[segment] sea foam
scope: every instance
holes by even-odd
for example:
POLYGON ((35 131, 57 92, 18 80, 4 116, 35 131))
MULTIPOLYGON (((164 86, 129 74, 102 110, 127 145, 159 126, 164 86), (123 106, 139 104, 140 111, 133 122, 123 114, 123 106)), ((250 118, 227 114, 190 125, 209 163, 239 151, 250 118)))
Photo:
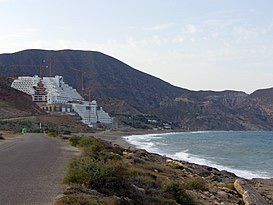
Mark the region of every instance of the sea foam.
MULTIPOLYGON (((248 170, 243 170, 237 169, 233 167, 224 166, 224 165, 216 163, 211 160, 205 159, 205 157, 203 156, 191 154, 188 149, 177 152, 173 154, 167 152, 162 151, 159 146, 166 146, 169 144, 153 141, 156 139, 161 139, 165 137, 173 135, 182 134, 182 135, 185 133, 163 133, 159 134, 136 135, 127 136, 123 137, 127 142, 137 147, 138 148, 147 150, 149 152, 155 153, 172 158, 173 159, 185 161, 196 164, 203 165, 215 168, 219 170, 225 170, 233 173, 240 177, 247 178, 245 179, 260 178, 272 178, 273 176, 271 176, 266 172, 256 172, 248 170)), ((206 133, 209 131, 200 131, 196 132, 190 132, 193 134, 199 134, 206 133)))

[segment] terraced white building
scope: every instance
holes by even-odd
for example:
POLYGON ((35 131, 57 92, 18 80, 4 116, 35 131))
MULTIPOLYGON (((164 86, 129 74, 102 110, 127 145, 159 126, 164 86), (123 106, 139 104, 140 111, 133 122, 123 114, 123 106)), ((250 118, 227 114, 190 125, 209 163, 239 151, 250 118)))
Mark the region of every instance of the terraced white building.
POLYGON ((113 120, 102 108, 97 105, 96 101, 89 102, 84 100, 80 94, 74 89, 63 81, 63 76, 47 77, 40 78, 37 75, 32 77, 26 76, 22 77, 18 77, 18 79, 14 80, 11 86, 12 87, 25 93, 32 96, 34 102, 39 103, 46 103, 47 105, 51 105, 58 104, 62 108, 59 110, 64 111, 68 109, 61 109, 63 108, 68 105, 72 107, 72 111, 76 112, 82 119, 83 122, 87 124, 91 124, 99 122, 106 124, 111 124, 113 120), (62 107, 61 105, 66 105, 62 107))
POLYGON ((94 100, 90 103, 84 100, 83 104, 81 104, 73 103, 72 107, 74 111, 78 113, 78 114, 82 119, 83 122, 88 124, 89 123, 95 123, 100 122, 106 124, 111 124, 113 121, 109 114, 105 112, 102 108, 103 107, 98 107, 97 102, 94 100))

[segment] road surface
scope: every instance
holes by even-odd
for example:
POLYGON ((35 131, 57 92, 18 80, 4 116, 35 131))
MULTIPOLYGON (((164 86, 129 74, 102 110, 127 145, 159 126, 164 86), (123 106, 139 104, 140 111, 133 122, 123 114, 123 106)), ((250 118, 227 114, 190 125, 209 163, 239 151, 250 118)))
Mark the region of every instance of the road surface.
POLYGON ((65 167, 69 159, 75 155, 75 151, 70 150, 68 146, 63 142, 46 137, 42 134, 27 134, 12 141, 0 145, 0 205, 30 205, 34 204, 37 205, 52 204, 52 199, 62 192, 64 187, 60 183, 64 173, 65 167))

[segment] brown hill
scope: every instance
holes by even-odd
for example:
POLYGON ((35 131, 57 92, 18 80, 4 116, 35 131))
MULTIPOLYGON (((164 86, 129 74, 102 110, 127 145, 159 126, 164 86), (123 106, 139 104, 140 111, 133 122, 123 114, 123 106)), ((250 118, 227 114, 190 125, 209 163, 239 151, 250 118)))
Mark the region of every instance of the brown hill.
POLYGON ((8 80, 2 79, 0 77, 0 119, 4 119, 8 118, 19 117, 28 116, 37 114, 41 114, 42 112, 38 106, 34 103, 32 101, 31 97, 25 94, 10 87, 9 82, 6 81, 8 80))
POLYGON ((17 53, 0 55, 0 66, 1 74, 5 76, 33 75, 41 73, 39 67, 42 66, 43 75, 48 75, 50 62, 52 66, 52 75, 62 75, 69 84, 81 91, 81 73, 74 70, 76 69, 81 70, 84 74, 84 85, 85 91, 83 95, 87 97, 88 90, 91 89, 93 98, 97 99, 100 105, 104 106, 106 110, 113 115, 122 113, 131 114, 148 114, 157 116, 164 119, 179 123, 180 126, 186 130, 273 130, 272 111, 272 103, 265 97, 267 93, 260 92, 259 97, 255 97, 257 94, 249 95, 243 92, 231 91, 216 92, 212 91, 192 91, 174 86, 157 78, 137 70, 129 66, 114 58, 98 52, 88 51, 64 50, 58 51, 36 50, 26 50, 17 53))

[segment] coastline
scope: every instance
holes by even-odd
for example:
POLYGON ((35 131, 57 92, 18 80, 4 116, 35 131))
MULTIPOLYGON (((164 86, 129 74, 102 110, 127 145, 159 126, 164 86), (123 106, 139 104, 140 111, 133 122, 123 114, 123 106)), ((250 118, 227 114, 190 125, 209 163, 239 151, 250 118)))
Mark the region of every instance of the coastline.
MULTIPOLYGON (((213 168, 217 169, 221 171, 226 171, 232 174, 235 174, 237 177, 246 179, 251 180, 260 180, 264 181, 268 180, 273 181, 273 178, 268 177, 256 176, 250 171, 246 170, 239 170, 230 168, 220 164, 212 164, 208 163, 204 164, 200 163, 176 158, 173 156, 168 155, 157 152, 154 152, 145 148, 141 148, 134 144, 129 143, 124 137, 128 137, 136 135, 142 136, 154 134, 156 135, 167 134, 173 134, 186 131, 176 130, 175 130, 171 132, 169 130, 167 131, 142 130, 128 130, 124 131, 118 130, 107 130, 109 131, 100 132, 92 134, 94 137, 107 141, 111 142, 114 145, 118 145, 126 149, 130 148, 139 149, 143 149, 148 152, 158 154, 162 156, 167 157, 171 159, 183 162, 185 162, 193 164, 200 166, 204 166, 213 168), (242 174, 238 174, 238 172, 245 172, 250 172, 247 174, 253 175, 253 177, 250 177, 242 176, 242 174)), ((201 131, 199 132, 203 132, 205 131, 201 131)))
POLYGON ((127 149, 128 148, 137 148, 136 146, 127 142, 124 138, 125 137, 135 135, 139 135, 158 134, 168 134, 170 133, 183 132, 179 130, 176 130, 172 132, 170 130, 164 131, 145 130, 108 130, 103 132, 91 133, 90 135, 103 140, 111 142, 114 146, 115 144, 127 149))
POLYGON ((209 183, 213 186, 217 185, 218 187, 222 182, 229 183, 235 183, 236 179, 245 180, 250 184, 251 188, 252 187, 260 194, 267 197, 268 199, 273 201, 273 178, 269 179, 257 178, 250 179, 246 179, 242 177, 240 177, 233 173, 229 171, 224 170, 220 170, 212 166, 202 165, 182 160, 173 159, 173 158, 155 153, 150 152, 144 149, 139 148, 135 145, 128 143, 124 137, 135 135, 163 134, 171 134, 175 132, 182 132, 177 130, 173 132, 168 131, 162 132, 150 130, 149 131, 145 130, 129 130, 123 131, 111 130, 109 131, 100 132, 89 134, 96 138, 110 142, 113 146, 117 145, 127 150, 130 150, 134 152, 142 152, 146 153, 150 158, 155 159, 159 158, 166 162, 170 161, 178 164, 182 166, 184 170, 190 173, 194 173, 195 175, 210 181, 209 183))

